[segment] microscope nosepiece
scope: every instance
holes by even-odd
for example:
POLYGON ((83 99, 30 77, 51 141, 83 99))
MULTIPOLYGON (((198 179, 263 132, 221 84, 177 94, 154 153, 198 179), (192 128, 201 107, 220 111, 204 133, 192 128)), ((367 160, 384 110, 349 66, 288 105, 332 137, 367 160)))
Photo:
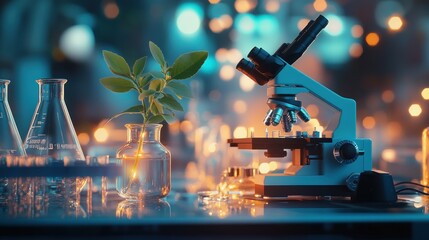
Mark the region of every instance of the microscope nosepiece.
POLYGON ((277 126, 281 121, 283 114, 284 110, 280 107, 277 107, 273 112, 271 115, 272 116, 271 118, 271 122, 273 126, 277 126))

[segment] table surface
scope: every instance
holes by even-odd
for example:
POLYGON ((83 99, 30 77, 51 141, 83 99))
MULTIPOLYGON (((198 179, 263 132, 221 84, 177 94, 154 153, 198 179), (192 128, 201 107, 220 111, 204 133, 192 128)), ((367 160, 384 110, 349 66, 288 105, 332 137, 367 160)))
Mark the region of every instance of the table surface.
POLYGON ((48 239, 59 234, 75 237, 97 237, 114 234, 128 235, 153 234, 193 237, 209 233, 219 233, 220 228, 225 236, 231 236, 239 232, 248 236, 257 236, 268 230, 263 236, 275 236, 285 231, 296 236, 303 234, 360 234, 360 236, 378 236, 373 233, 375 227, 381 236, 389 236, 393 238, 415 236, 417 225, 420 232, 428 231, 424 226, 429 224, 429 198, 419 195, 400 195, 397 203, 391 204, 369 203, 356 203, 346 198, 337 198, 333 199, 308 197, 298 197, 273 201, 265 201, 249 197, 224 200, 202 201, 198 194, 186 192, 183 188, 187 181, 181 179, 173 179, 173 185, 172 190, 166 198, 158 201, 135 202, 123 200, 112 191, 104 199, 98 192, 92 193, 91 198, 84 190, 80 196, 80 202, 78 206, 64 204, 60 207, 44 203, 42 199, 34 197, 25 204, 0 203, 0 230, 9 237, 14 236, 28 237, 36 235, 48 239))

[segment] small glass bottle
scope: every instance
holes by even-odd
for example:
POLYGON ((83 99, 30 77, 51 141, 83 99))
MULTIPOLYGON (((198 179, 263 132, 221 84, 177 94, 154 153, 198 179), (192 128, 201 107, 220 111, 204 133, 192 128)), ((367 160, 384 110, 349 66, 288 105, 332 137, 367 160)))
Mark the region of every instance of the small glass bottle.
POLYGON ((160 135, 162 124, 126 124, 127 132, 127 143, 118 150, 116 156, 120 160, 123 167, 123 174, 117 181, 117 189, 121 197, 133 200, 140 200, 166 197, 170 191, 171 183, 171 156, 170 152, 160 141, 160 135), (138 141, 142 137, 142 144, 138 141))
MULTIPOLYGON (((47 78, 35 80, 39 86, 39 99, 25 140, 24 145, 29 161, 34 161, 36 165, 47 166, 68 166, 85 165, 85 158, 79 142, 64 99, 64 86, 67 81, 66 79, 56 79, 47 78)), ((58 205, 67 200, 69 205, 73 203, 79 203, 80 192, 86 183, 86 177, 47 177, 41 182, 44 187, 41 191, 46 191, 48 197, 58 205), (58 199, 59 196, 65 196, 63 200, 58 199)))

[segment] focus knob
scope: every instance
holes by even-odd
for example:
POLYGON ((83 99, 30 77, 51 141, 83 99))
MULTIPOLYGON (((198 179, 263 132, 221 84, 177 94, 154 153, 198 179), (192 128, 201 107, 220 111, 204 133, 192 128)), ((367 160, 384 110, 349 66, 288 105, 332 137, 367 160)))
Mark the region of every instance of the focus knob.
POLYGON ((339 163, 344 164, 342 163, 348 164, 354 162, 357 158, 359 154, 359 149, 357 145, 354 141, 348 140, 342 140, 344 141, 337 142, 334 147, 333 152, 334 157, 339 163))

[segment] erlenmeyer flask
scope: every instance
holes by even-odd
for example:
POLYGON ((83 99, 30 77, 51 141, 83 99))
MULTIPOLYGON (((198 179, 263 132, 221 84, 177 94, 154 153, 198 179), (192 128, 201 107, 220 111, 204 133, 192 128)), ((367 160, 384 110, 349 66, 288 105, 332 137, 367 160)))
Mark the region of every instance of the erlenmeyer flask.
POLYGON ((0 92, 1 96, 0 101, 0 157, 13 156, 24 156, 25 152, 22 146, 22 142, 13 116, 8 102, 8 85, 10 82, 10 80, 0 79, 0 92))
MULTIPOLYGON (((35 80, 39 85, 39 98, 24 145, 29 161, 33 161, 38 165, 72 166, 85 164, 85 158, 83 153, 70 117, 64 99, 64 86, 67 81, 66 79, 53 79, 47 78, 35 80)), ((42 182, 43 190, 48 198, 49 208, 53 211, 60 209, 65 205, 79 207, 80 197, 80 193, 86 182, 86 177, 63 177, 46 177, 42 182)))
POLYGON ((66 166, 85 162, 85 158, 80 145, 66 105, 64 99, 64 84, 68 81, 65 79, 47 79, 35 80, 39 85, 39 100, 35 110, 29 130, 25 140, 25 149, 28 156, 45 156, 50 158, 50 160, 54 161, 58 164, 66 166))

